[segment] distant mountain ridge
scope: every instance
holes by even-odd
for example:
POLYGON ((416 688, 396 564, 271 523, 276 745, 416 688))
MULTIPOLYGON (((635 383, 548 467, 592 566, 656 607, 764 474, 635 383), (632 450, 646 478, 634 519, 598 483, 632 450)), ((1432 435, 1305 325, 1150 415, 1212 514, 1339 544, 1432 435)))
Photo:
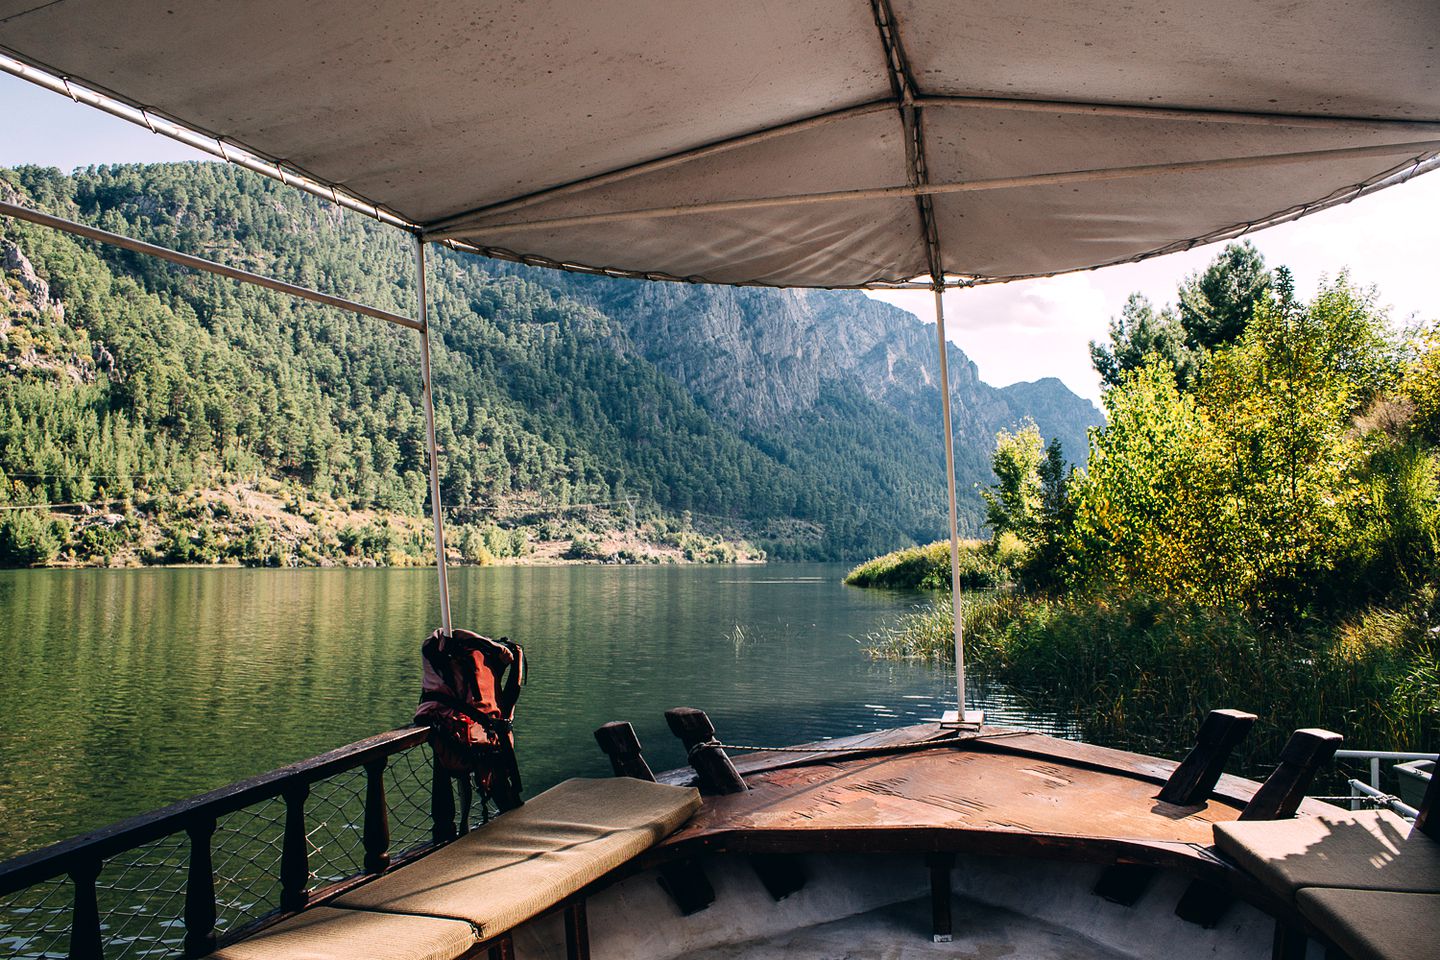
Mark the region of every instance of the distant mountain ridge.
MULTIPOLYGON (((907 313, 854 292, 708 287, 565 274, 442 252, 432 258, 433 332, 444 501, 457 522, 506 516, 502 523, 537 522, 541 506, 626 500, 658 518, 687 516, 754 541, 777 559, 854 559, 943 534, 945 509, 933 328, 907 313)), ((191 491, 244 475, 312 490, 347 509, 420 514, 426 498, 413 336, 385 326, 7 220, 0 311, 7 317, 0 346, 0 471, 17 485, 11 495, 55 502, 93 499, 98 488, 171 504, 191 491), (38 281, 52 306, 32 304, 38 281)), ((34 167, 0 172, 0 192, 70 217, 397 310, 413 310, 413 266, 402 235, 223 164, 94 167, 68 176, 34 167)), ((994 432, 1030 417, 1077 459, 1099 411, 1054 380, 997 389, 980 382, 974 364, 952 345, 950 357, 963 528, 977 534, 984 514, 974 486, 989 482, 994 432)), ((194 515, 175 534, 203 538, 206 516, 194 515)))
MULTIPOLYGON (((849 382, 867 397, 916 422, 939 426, 935 328, 907 311, 852 291, 708 287, 670 284, 618 284, 589 277, 564 275, 544 281, 616 318, 645 356, 703 400, 709 409, 721 411, 749 429, 772 429, 811 412, 826 382, 849 382)), ((956 447, 983 449, 987 461, 996 432, 1031 417, 1047 439, 1059 438, 1070 460, 1083 465, 1087 449, 1086 430, 1103 422, 1098 410, 1054 377, 997 388, 980 381, 977 367, 959 347, 948 344, 956 447)))

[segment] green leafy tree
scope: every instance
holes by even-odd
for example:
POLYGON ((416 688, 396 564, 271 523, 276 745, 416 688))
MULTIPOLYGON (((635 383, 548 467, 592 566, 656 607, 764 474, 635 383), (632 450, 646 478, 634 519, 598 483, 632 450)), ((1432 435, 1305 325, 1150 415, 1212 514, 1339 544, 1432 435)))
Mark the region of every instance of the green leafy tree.
POLYGON ((1188 386, 1195 374, 1195 357, 1185 341, 1185 333, 1174 310, 1167 308, 1156 312, 1150 301, 1140 293, 1131 293, 1118 318, 1112 318, 1109 327, 1110 343, 1106 345, 1091 341, 1089 347, 1093 365, 1107 388, 1117 386, 1128 372, 1142 367, 1151 356, 1157 356, 1173 369, 1178 384, 1183 388, 1188 386))
POLYGON ((1193 397, 1179 390, 1172 367, 1154 356, 1144 366, 1130 372, 1104 396, 1107 424, 1091 433, 1091 449, 1087 470, 1072 482, 1074 519, 1066 549, 1076 565, 1069 573, 1072 582, 1098 588, 1138 590, 1164 596, 1194 596, 1208 593, 1206 531, 1197 504, 1207 493, 1207 456, 1212 440, 1209 427, 1193 397))
POLYGON ((1371 293, 1356 290, 1344 275, 1322 288, 1310 305, 1295 298, 1291 276, 1282 268, 1275 277, 1274 292, 1258 302, 1239 339, 1207 353, 1200 387, 1189 394, 1180 389, 1171 366, 1156 354, 1105 394, 1107 425, 1093 432, 1088 473, 1074 484, 1066 555, 1077 560, 1076 577, 1094 588, 1128 590, 1209 603, 1241 603, 1280 622, 1289 622, 1328 602, 1325 595, 1366 563, 1355 562, 1362 543, 1372 558, 1429 551, 1433 499, 1428 457, 1399 456, 1390 440, 1365 441, 1356 426, 1359 413, 1395 388, 1401 367, 1397 349, 1371 293), (1382 525, 1372 509, 1380 500, 1398 504, 1382 525))
POLYGON ((15 566, 42 566, 52 562, 57 558, 64 533, 63 527, 44 518, 40 511, 28 509, 9 510, 0 515, 0 564, 15 566))
POLYGON ((992 464, 998 482, 982 492, 986 505, 986 520, 996 541, 1005 533, 1012 533, 1023 540, 1034 538, 1038 531, 1043 503, 1044 490, 1039 469, 1042 462, 1042 438, 1034 421, 1027 421, 1012 432, 1002 430, 997 435, 992 464))
POLYGON ((1119 317, 1112 319, 1109 326, 1110 344, 1090 343, 1091 362, 1107 388, 1118 386, 1126 374, 1143 366, 1153 356, 1170 366, 1180 390, 1191 390, 1198 380, 1203 359, 1211 351, 1235 342, 1245 331, 1258 306, 1270 298, 1273 278, 1260 253, 1248 242, 1229 244, 1202 272, 1188 277, 1178 289, 1178 307, 1157 309, 1139 292, 1131 294, 1119 317))
POLYGON ((1069 478, 1073 471, 1066 462, 1062 445, 1059 439, 1053 439, 1045 448, 1044 457, 1038 466, 1037 470, 1041 483, 1041 512, 1042 522, 1051 522, 1064 511, 1068 502, 1069 478))
POLYGON ((1248 241, 1229 244, 1203 272, 1189 277, 1180 287, 1178 299, 1178 319, 1184 334, 1184 345, 1192 350, 1212 350, 1237 341, 1245 331, 1257 308, 1268 299, 1273 278, 1259 251, 1248 241))
POLYGON ((1295 299, 1291 277, 1283 268, 1277 273, 1277 297, 1260 305, 1238 344, 1216 353, 1206 372, 1202 401, 1219 438, 1216 472, 1231 578, 1240 582, 1247 602, 1285 620, 1296 617, 1344 554, 1344 545, 1356 536, 1354 517, 1366 462, 1353 419, 1370 398, 1394 382, 1397 364, 1383 314, 1374 308, 1373 295, 1355 290, 1344 275, 1324 288, 1308 306, 1295 299))

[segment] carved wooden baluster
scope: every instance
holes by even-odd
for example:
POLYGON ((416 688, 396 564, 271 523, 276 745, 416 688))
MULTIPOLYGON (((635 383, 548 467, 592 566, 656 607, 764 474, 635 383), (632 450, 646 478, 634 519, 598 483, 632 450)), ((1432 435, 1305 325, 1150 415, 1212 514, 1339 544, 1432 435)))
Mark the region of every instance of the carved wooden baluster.
POLYGON ((450 775, 444 769, 436 758, 432 757, 433 770, 432 777, 431 814, 432 818, 432 840, 436 843, 448 842, 457 836, 455 824, 456 815, 455 802, 450 775))
POLYGON ((458 826, 458 835, 465 836, 470 831, 471 823, 471 815, 475 791, 472 786, 469 776, 462 776, 454 779, 459 797, 458 826))
POLYGON ((217 913, 212 856, 212 838, 216 828, 216 820, 212 817, 202 817, 185 828, 190 841, 190 856, 187 876, 184 915, 185 930, 184 943, 184 956, 192 958, 204 956, 214 949, 217 913))
POLYGON ((306 836, 304 807, 309 791, 309 784, 300 784, 285 791, 286 814, 280 870, 281 884, 281 909, 287 911, 297 911, 303 909, 308 901, 309 868, 308 863, 308 841, 306 836))
POLYGON ((103 960, 103 946, 96 889, 96 882, 103 864, 98 859, 81 863, 71 870, 70 876, 74 886, 74 894, 69 954, 69 960, 103 960))
POLYGON ((381 873, 388 869, 390 858, 389 854, 390 834, 384 776, 388 758, 382 757, 364 764, 367 778, 362 842, 364 850, 364 870, 369 873, 381 873))

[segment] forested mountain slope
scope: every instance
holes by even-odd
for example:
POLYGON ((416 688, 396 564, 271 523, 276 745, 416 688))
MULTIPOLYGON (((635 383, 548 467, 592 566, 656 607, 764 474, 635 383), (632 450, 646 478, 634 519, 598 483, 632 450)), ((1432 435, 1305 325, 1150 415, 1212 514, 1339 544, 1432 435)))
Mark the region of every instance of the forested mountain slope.
MULTIPOLYGON (((526 541, 601 534, 627 500, 652 534, 680 546, 690 531, 751 541, 775 558, 854 557, 940 534, 944 507, 931 327, 859 294, 712 288, 576 277, 445 253, 432 259, 433 335, 443 497, 457 530, 454 544, 473 559, 525 550, 526 541)), ((0 547, 5 562, 100 561, 124 553, 124 541, 143 540, 142 559, 337 562, 423 557, 425 485, 416 339, 411 332, 19 223, 0 222, 0 467, 10 505, 112 502, 95 518, 26 510, 5 512, 0 547)), ((414 309, 413 257, 404 236, 298 192, 224 165, 166 164, 59 171, 31 167, 0 172, 0 194, 62 215, 409 314, 414 309)), ((993 432, 1031 414, 1074 455, 1098 412, 1057 384, 1033 403, 1025 390, 988 388, 959 350, 952 352, 964 526, 974 532, 983 514, 972 485, 988 481, 993 432)))

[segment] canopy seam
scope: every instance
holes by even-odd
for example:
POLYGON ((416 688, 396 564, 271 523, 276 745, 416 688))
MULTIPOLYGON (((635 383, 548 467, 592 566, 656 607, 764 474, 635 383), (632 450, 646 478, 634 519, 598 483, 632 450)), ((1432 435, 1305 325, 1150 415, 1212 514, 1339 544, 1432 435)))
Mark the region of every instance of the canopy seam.
MULTIPOLYGON (((916 90, 889 0, 870 0, 890 79, 893 93, 897 100, 905 141, 907 182, 912 189, 928 184, 928 168, 926 160, 922 118, 915 105, 916 90)), ((921 192, 914 197, 932 283, 943 285, 943 265, 932 197, 921 192)))

